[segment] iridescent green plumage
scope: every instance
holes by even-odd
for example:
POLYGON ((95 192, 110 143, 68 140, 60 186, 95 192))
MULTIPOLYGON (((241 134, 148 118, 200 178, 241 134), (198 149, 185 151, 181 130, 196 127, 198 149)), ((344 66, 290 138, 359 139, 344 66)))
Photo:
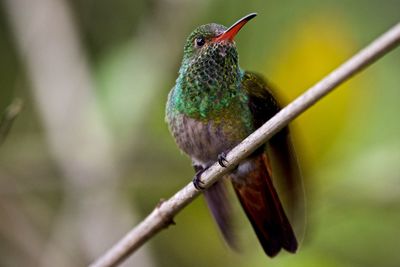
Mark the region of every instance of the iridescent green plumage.
MULTIPOLYGON (((169 94, 166 113, 170 130, 181 150, 190 156, 196 171, 201 171, 219 159, 222 154, 230 150, 272 116, 279 111, 279 106, 270 92, 268 84, 258 75, 243 71, 239 66, 238 53, 233 38, 242 26, 255 15, 251 14, 238 22, 228 29, 221 25, 215 24, 209 24, 198 27, 189 36, 185 44, 182 63, 175 86, 169 94)), ((239 165, 236 170, 229 175, 243 207, 252 224, 265 251, 270 256, 274 256, 283 248, 291 252, 297 250, 297 242, 291 227, 281 205, 272 183, 268 155, 261 149, 239 165)), ((218 182, 204 192, 211 210, 225 238, 231 246, 235 246, 230 219, 229 207, 223 188, 223 182, 218 182)), ((282 138, 274 138, 277 142, 271 141, 271 148, 276 144, 283 145, 283 152, 289 150, 286 146, 287 129, 280 134, 282 138)), ((290 160, 284 152, 281 160, 290 160)))
POLYGON ((247 117, 242 120, 251 121, 250 114, 246 113, 248 98, 246 93, 240 89, 244 73, 239 67, 236 47, 226 43, 215 43, 210 41, 216 34, 221 33, 227 28, 217 24, 209 24, 201 26, 197 29, 188 37, 184 50, 184 56, 177 81, 174 89, 170 96, 171 106, 169 112, 178 112, 197 119, 204 121, 210 118, 217 120, 227 112, 241 113, 244 111, 247 117), (200 49, 195 47, 194 43, 198 36, 202 36, 208 42, 200 49))

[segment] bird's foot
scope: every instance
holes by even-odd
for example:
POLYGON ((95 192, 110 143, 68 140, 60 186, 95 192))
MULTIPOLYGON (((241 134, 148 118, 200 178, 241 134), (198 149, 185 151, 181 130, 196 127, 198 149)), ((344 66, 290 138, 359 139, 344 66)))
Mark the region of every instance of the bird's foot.
POLYGON ((196 172, 195 176, 192 181, 194 186, 197 190, 203 190, 206 188, 201 185, 204 184, 201 180, 201 176, 204 171, 208 169, 200 166, 196 165, 194 167, 196 171, 196 172))
POLYGON ((228 163, 227 159, 226 158, 226 154, 227 153, 223 152, 219 154, 218 157, 218 161, 219 165, 226 168, 226 165, 224 164, 228 163))

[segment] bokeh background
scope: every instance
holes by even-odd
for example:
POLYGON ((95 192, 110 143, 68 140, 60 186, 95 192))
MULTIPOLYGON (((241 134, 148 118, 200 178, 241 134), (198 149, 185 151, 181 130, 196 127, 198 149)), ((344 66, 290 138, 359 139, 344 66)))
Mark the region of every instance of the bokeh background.
MULTIPOLYGON (((262 73, 277 85, 283 102, 287 103, 394 24, 400 20, 400 0, 251 1, 117 0, 2 0, 0 7, 0 112, 5 111, 10 104, 23 102, 23 108, 0 147, 0 266, 84 266, 96 258, 150 212, 161 198, 167 198, 187 183, 193 174, 189 160, 177 150, 164 121, 164 110, 167 94, 176 79, 186 36, 198 25, 213 22, 229 25, 250 12, 258 12, 259 16, 247 25, 236 38, 242 68, 262 73)), ((308 213, 307 231, 302 246, 296 256, 283 253, 270 260, 263 253, 248 223, 235 202, 242 253, 231 252, 223 242, 201 197, 174 218, 177 224, 156 236, 127 261, 123 266, 233 266, 400 266, 399 240, 400 230, 400 49, 397 49, 351 80, 299 117, 291 126, 306 185, 308 213)))

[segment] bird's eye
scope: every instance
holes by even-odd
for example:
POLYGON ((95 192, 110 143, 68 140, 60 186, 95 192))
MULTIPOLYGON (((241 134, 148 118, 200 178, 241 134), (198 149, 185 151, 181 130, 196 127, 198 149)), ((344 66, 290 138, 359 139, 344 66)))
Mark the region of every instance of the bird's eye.
POLYGON ((205 44, 205 40, 204 37, 199 37, 195 39, 195 44, 197 47, 201 47, 205 44))

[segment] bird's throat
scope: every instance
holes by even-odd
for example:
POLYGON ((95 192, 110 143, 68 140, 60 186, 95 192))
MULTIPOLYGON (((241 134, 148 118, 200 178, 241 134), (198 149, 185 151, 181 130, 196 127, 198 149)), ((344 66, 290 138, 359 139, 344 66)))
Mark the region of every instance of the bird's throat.
POLYGON ((207 53, 201 55, 189 62, 183 62, 173 95, 176 110, 192 118, 203 119, 217 118, 228 109, 232 109, 241 103, 246 102, 246 97, 240 89, 243 72, 239 69, 237 54, 235 48, 225 47, 211 50, 207 53))

